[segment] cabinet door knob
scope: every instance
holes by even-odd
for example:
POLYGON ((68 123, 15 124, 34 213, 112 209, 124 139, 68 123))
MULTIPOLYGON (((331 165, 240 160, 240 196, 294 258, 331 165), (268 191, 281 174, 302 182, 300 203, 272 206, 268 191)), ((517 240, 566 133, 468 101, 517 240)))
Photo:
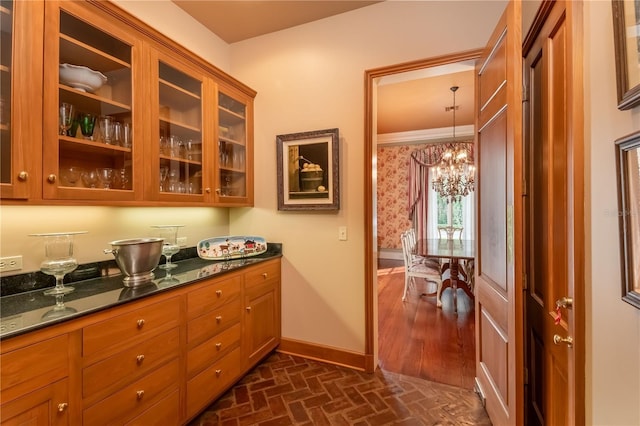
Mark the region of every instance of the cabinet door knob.
POLYGON ((50 183, 55 183, 57 178, 58 177, 54 174, 50 174, 49 176, 48 174, 47 181, 50 183))
POLYGON ((215 318, 217 323, 220 323, 222 320, 222 316, 218 315, 220 316, 216 316, 216 318, 215 318))
POLYGON ((140 329, 144 326, 145 322, 145 320, 144 319, 141 319, 137 320, 137 328, 140 329))
POLYGON ((222 345, 222 343, 216 343, 216 345, 215 345, 217 350, 220 350, 222 345))
POLYGON ((262 275, 265 280, 268 276, 268 272, 267 274, 266 272, 262 274, 262 275))
POLYGON ((136 360, 137 364, 141 364, 144 360, 145 359, 145 355, 141 354, 136 356, 136 360))
POLYGON ((215 371, 216 377, 220 377, 221 373, 222 375, 222 370, 220 369, 218 369, 215 371))
POLYGON ((63 403, 59 403, 57 407, 58 412, 62 413, 63 412, 68 408, 68 403, 64 402, 63 403))
POLYGON ((205 192, 207 193, 211 193, 211 189, 209 188, 205 188, 205 192))
POLYGON ((28 178, 28 172, 24 171, 21 171, 18 175, 18 179, 21 181, 26 181, 28 178))
POLYGON ((138 390, 136 393, 136 397, 139 401, 140 400, 143 398, 145 391, 143 390, 138 390))
POLYGON ((218 297, 221 297, 222 295, 222 291, 220 290, 216 290, 216 292, 215 292, 218 297))
POLYGON ((245 308, 247 312, 250 312, 251 311, 251 307, 249 306, 245 308))

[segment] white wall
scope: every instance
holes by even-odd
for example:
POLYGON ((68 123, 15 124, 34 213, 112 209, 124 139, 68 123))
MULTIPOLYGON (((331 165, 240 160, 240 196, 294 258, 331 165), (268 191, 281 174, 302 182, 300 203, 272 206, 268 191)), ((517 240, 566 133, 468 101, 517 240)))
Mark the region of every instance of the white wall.
POLYGON ((364 349, 364 160, 364 72, 368 69, 483 47, 505 4, 497 2, 396 2, 392 0, 280 32, 233 44, 231 51, 232 74, 258 92, 255 104, 255 135, 256 159, 255 208, 230 211, 231 232, 263 233, 268 228, 280 237, 284 249, 282 295, 283 337, 363 353, 364 349), (275 135, 337 127, 340 131, 341 167, 341 210, 334 213, 277 212, 275 135), (338 241, 338 226, 347 226, 349 238, 347 242, 338 241))
POLYGON ((600 425, 640 425, 640 311, 621 301, 621 289, 618 216, 614 143, 616 139, 640 129, 640 108, 629 111, 619 111, 616 106, 616 86, 611 1, 585 1, 585 115, 587 156, 585 161, 588 171, 586 181, 591 190, 587 190, 586 209, 590 211, 590 222, 586 231, 587 251, 587 347, 586 390, 587 424, 600 425))

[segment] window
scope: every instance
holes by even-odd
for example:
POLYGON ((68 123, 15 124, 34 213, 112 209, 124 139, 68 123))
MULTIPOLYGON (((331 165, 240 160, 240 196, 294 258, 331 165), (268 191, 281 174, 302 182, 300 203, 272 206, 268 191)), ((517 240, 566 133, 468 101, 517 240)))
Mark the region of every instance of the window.
POLYGON ((462 197, 460 201, 456 201, 448 204, 446 199, 432 189, 431 182, 431 175, 429 172, 428 198, 427 231, 427 238, 439 238, 438 226, 463 226, 462 239, 467 239, 471 240, 475 239, 475 201, 474 192, 471 192, 468 196, 462 197))

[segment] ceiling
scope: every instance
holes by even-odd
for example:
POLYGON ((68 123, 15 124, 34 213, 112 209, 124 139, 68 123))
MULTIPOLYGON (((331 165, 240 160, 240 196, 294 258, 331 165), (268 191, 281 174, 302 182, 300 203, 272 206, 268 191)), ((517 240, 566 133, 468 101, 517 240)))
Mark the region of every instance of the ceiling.
MULTIPOLYGON (((378 83, 378 108, 377 112, 378 134, 386 134, 429 129, 450 128, 453 123, 453 113, 444 109, 453 105, 453 95, 449 87, 459 86, 456 96, 456 126, 473 124, 473 105, 474 91, 473 62, 466 62, 405 73, 381 78, 378 83)), ((178 6, 226 42, 230 44, 300 25, 378 3, 380 1, 306 0, 291 0, 287 1, 271 0, 254 1, 236 0, 171 0, 178 6)))
POLYGON ((294 1, 278 1, 274 0, 252 1, 238 0, 234 1, 204 0, 171 0, 178 6, 226 42, 230 44, 314 21, 370 5, 380 1, 354 1, 332 0, 318 1, 314 0, 294 1))

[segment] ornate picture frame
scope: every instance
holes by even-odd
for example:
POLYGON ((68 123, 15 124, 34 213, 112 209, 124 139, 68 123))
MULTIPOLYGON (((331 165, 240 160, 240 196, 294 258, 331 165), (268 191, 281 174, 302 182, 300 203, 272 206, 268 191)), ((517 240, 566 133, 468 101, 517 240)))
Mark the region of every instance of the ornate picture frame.
POLYGON ((640 103, 640 34, 635 30, 640 24, 640 2, 633 0, 612 0, 616 71, 618 99, 618 109, 623 110, 631 109, 640 103))
POLYGON ((337 128, 280 135, 276 136, 277 163, 278 210, 339 210, 340 206, 339 181, 339 132, 337 128))
POLYGON ((640 132, 635 133, 616 140, 616 157, 618 204, 619 208, 618 212, 620 233, 620 250, 622 285, 622 299, 640 310, 640 166, 640 132))

